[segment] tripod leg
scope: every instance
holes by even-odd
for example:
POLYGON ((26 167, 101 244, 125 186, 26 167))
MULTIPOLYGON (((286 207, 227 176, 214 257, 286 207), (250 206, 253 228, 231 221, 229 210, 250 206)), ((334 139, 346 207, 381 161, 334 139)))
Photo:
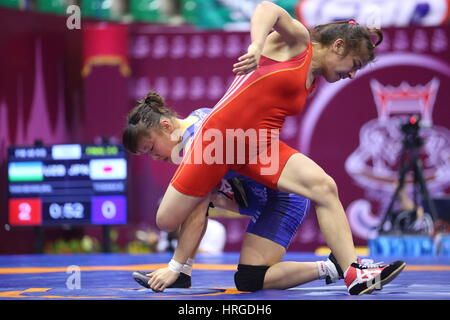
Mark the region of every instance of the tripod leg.
POLYGON ((414 177, 415 183, 419 183, 422 198, 428 205, 430 213, 434 222, 438 221, 438 217, 436 209, 434 203, 431 198, 427 187, 425 179, 423 175, 423 171, 421 165, 421 163, 416 154, 415 153, 413 158, 414 172, 414 177))
POLYGON ((398 198, 399 194, 401 190, 404 186, 406 174, 410 169, 410 162, 406 160, 406 153, 404 150, 403 153, 401 157, 401 166, 399 172, 398 185, 392 197, 385 214, 383 219, 378 228, 379 231, 383 231, 383 228, 385 224, 388 219, 392 214, 392 210, 395 203, 398 198))
POLYGON ((396 189, 387 209, 384 217, 382 221, 379 226, 379 230, 383 231, 387 231, 389 230, 384 230, 384 227, 387 221, 391 216, 393 211, 392 210, 395 203, 399 195, 400 191, 403 187, 404 186, 399 185, 396 189))

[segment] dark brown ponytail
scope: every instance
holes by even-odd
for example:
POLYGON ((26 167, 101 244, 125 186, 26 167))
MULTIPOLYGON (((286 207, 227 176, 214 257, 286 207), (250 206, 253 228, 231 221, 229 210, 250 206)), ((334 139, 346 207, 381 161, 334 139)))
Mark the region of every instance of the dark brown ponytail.
POLYGON ((149 134, 149 128, 158 128, 161 118, 164 117, 170 119, 178 116, 173 110, 166 107, 164 99, 160 95, 153 91, 150 91, 143 100, 138 100, 138 104, 129 113, 127 117, 126 127, 123 131, 122 138, 122 142, 125 148, 132 153, 137 153, 138 141, 143 137, 149 134))
POLYGON ((344 39, 345 47, 344 56, 351 52, 362 56, 366 55, 366 62, 373 61, 375 57, 374 50, 383 40, 383 34, 380 29, 372 28, 368 28, 357 23, 352 19, 350 20, 338 21, 313 27, 310 31, 312 40, 319 43, 324 46, 329 46, 337 39, 344 39), (363 50, 367 52, 362 52, 363 50))

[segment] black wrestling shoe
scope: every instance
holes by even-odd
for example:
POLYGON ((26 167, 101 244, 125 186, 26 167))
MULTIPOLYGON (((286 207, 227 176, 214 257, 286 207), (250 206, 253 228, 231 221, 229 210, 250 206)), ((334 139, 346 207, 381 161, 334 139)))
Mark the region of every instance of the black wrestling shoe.
POLYGON ((180 273, 178 278, 177 279, 172 285, 168 286, 168 288, 190 288, 191 286, 191 276, 188 275, 183 273, 180 273))
MULTIPOLYGON (((187 275, 183 273, 180 273, 179 276, 175 282, 171 285, 166 288, 190 288, 191 286, 191 276, 187 275)), ((140 271, 136 271, 132 273, 132 275, 133 279, 142 286, 146 288, 150 288, 150 287, 147 282, 151 279, 145 275, 149 273, 149 272, 140 271)))

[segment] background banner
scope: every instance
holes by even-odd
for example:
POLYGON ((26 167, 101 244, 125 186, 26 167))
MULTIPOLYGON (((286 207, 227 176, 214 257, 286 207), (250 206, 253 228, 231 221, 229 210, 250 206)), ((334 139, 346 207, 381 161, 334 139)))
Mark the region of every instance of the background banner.
MULTIPOLYGON (((421 114, 424 128, 420 131, 426 141, 422 154, 428 186, 433 196, 441 196, 449 191, 450 183, 449 141, 450 111, 448 104, 450 100, 449 27, 417 27, 384 29, 385 40, 379 48, 376 61, 358 73, 355 80, 345 80, 332 84, 321 81, 310 97, 304 111, 299 116, 287 118, 281 137, 292 146, 311 157, 335 179, 354 234, 356 244, 365 245, 368 238, 377 235, 375 230, 394 191, 402 142, 401 124, 408 120, 408 115, 421 114)), ((131 105, 146 94, 147 90, 155 90, 165 97, 168 105, 173 108, 183 117, 196 108, 214 106, 233 79, 232 66, 237 57, 245 51, 250 41, 248 33, 213 32, 193 33, 156 33, 138 29, 131 35, 130 59, 133 72, 130 88, 131 105)), ((174 171, 173 165, 153 162, 149 159, 135 159, 135 169, 142 174, 136 176, 134 192, 143 193, 136 207, 140 209, 148 206, 150 214, 142 212, 142 221, 154 221, 154 215, 150 203, 158 202, 174 171)), ((317 225, 314 209, 304 222, 291 246, 291 250, 311 250, 324 243, 317 225)), ((244 218, 218 218, 226 225, 228 238, 226 250, 238 250, 248 220, 244 218)))

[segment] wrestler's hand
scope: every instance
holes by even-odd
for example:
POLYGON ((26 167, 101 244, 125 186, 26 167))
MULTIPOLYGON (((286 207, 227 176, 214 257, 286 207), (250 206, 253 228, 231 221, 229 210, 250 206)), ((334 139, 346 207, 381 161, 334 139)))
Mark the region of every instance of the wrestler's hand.
POLYGON ((150 278, 150 279, 148 283, 151 289, 156 292, 160 292, 164 291, 164 289, 174 283, 177 279, 179 275, 180 274, 172 271, 168 268, 163 268, 161 269, 156 270, 153 272, 146 275, 150 278))
POLYGON ((262 51, 262 46, 256 43, 252 43, 248 48, 247 53, 243 55, 238 58, 238 62, 233 65, 233 72, 239 75, 246 74, 256 69, 258 65, 262 51))

